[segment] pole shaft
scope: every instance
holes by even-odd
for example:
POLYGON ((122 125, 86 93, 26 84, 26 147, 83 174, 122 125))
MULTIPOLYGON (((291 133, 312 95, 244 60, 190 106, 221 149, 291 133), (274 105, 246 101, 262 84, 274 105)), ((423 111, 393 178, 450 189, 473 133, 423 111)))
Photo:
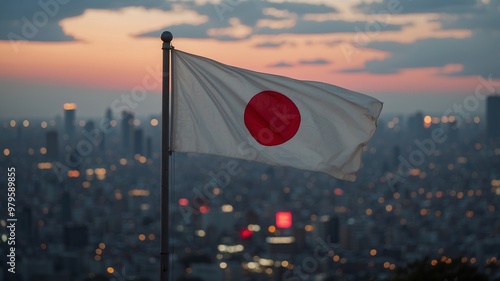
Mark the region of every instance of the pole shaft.
POLYGON ((169 179, 170 169, 169 165, 170 159, 170 56, 172 48, 171 42, 173 37, 171 33, 167 31, 162 33, 161 38, 163 42, 162 48, 163 52, 162 102, 162 130, 161 153, 161 215, 160 219, 161 229, 160 246, 161 250, 160 255, 160 281, 168 281, 170 270, 169 265, 170 261, 169 234, 170 225, 169 224, 169 179))

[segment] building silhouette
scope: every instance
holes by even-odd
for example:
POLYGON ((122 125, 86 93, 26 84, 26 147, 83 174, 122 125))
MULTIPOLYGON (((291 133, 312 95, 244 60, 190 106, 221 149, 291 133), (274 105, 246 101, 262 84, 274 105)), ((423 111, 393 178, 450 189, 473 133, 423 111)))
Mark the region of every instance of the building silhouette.
POLYGON ((151 137, 147 137, 146 142, 146 156, 147 158, 151 158, 152 156, 152 139, 151 137))
POLYGON ((134 117, 133 113, 132 113, 128 111, 123 111, 122 114, 122 144, 123 148, 126 152, 130 150, 132 130, 133 128, 134 117))
POLYGON ((70 193, 68 191, 64 191, 62 194, 61 199, 61 220, 63 223, 67 223, 72 221, 72 201, 70 193))
POLYGON ((500 96, 496 95, 498 96, 489 96, 487 99, 487 135, 490 138, 500 138, 500 96))
POLYGON ((425 136, 425 131, 424 124, 423 119, 424 121, 424 116, 422 112, 416 112, 416 113, 408 117, 408 127, 410 131, 409 135, 412 137, 421 137, 425 136))
POLYGON ((46 145, 47 153, 46 153, 48 161, 56 161, 58 158, 58 149, 59 151, 58 142, 58 135, 57 131, 53 130, 52 131, 48 131, 46 134, 46 145))
POLYGON ((64 106, 64 130, 65 134, 69 136, 70 138, 74 137, 75 133, 75 127, 76 123, 75 116, 76 109, 77 107, 75 103, 65 103, 64 106))
POLYGON ((143 130, 141 129, 138 129, 134 130, 134 151, 133 149, 134 154, 141 154, 142 156, 143 150, 143 130))
POLYGON ((113 113, 111 109, 111 108, 108 107, 105 114, 105 117, 109 123, 112 119, 113 121, 113 113))

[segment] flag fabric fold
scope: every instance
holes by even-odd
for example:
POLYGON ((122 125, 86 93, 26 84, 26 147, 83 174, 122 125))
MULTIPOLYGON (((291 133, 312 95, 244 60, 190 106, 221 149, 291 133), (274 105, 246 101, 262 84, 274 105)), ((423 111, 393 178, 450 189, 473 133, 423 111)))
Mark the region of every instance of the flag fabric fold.
POLYGON ((287 166, 305 170, 324 172, 340 179, 354 181, 361 164, 361 151, 375 132, 377 119, 382 109, 382 103, 374 98, 333 85, 317 82, 305 81, 247 70, 223 64, 216 61, 177 50, 172 50, 172 80, 173 86, 171 147, 173 151, 201 153, 242 159, 274 165, 287 166))

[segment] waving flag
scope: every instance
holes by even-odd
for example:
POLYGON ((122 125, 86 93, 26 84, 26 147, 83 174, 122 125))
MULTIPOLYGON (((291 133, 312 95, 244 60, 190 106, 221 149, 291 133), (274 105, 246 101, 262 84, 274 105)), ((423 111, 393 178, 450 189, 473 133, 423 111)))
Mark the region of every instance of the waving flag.
POLYGON ((361 164, 361 151, 375 132, 377 119, 382 109, 382 103, 374 98, 336 86, 318 82, 303 81, 275 75, 261 73, 226 65, 213 60, 173 49, 172 54, 173 90, 172 113, 172 151, 202 153, 237 158, 275 165, 288 166, 306 170, 324 172, 341 179, 354 181, 361 164))

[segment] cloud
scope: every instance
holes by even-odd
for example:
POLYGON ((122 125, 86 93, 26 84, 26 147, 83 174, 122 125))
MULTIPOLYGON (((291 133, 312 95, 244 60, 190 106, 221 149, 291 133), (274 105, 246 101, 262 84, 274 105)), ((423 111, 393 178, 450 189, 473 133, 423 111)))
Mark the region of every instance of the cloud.
MULTIPOLYGON (((146 0, 139 2, 131 0, 69 1, 65 4, 60 4, 61 0, 42 0, 40 1, 8 1, 4 3, 0 12, 0 40, 21 39, 35 41, 65 41, 76 40, 70 35, 65 33, 59 23, 64 19, 81 15, 88 9, 99 9, 118 10, 125 7, 133 6, 166 10, 172 10, 172 5, 181 6, 186 10, 190 10, 209 19, 204 24, 196 25, 185 24, 165 27, 157 30, 148 31, 136 36, 141 37, 156 37, 164 30, 170 30, 176 33, 176 37, 195 38, 210 38, 220 40, 244 40, 256 34, 262 34, 269 35, 285 33, 290 34, 324 34, 342 32, 354 32, 355 26, 366 26, 366 22, 358 21, 354 22, 342 21, 309 21, 302 19, 306 15, 339 13, 336 8, 322 4, 284 2, 280 3, 264 1, 224 1, 215 5, 210 3, 198 4, 194 1, 166 1, 146 0), (232 30, 234 19, 238 19, 240 31, 232 30)), ((388 25, 384 30, 402 30, 400 25, 388 25)))
POLYGON ((354 7, 355 10, 368 14, 379 13, 385 14, 390 13, 399 13, 403 14, 420 13, 448 13, 452 14, 457 13, 466 13, 476 6, 476 1, 466 0, 414 0, 384 0, 380 2, 374 2, 368 3, 364 2, 359 4, 354 7))
MULTIPOLYGON (((441 71, 439 75, 460 76, 478 75, 500 77, 500 67, 498 63, 500 56, 498 49, 500 45, 500 34, 497 29, 500 24, 500 11, 499 0, 492 0, 488 3, 460 0, 455 1, 450 0, 438 1, 422 0, 424 1, 401 1, 402 13, 424 13, 439 12, 444 14, 435 20, 445 30, 471 30, 471 35, 466 38, 430 38, 418 40, 414 42, 406 44, 394 42, 371 42, 365 47, 388 52, 389 56, 384 59, 368 60, 363 68, 344 69, 343 72, 366 72, 382 74, 391 73, 396 73, 403 69, 427 67, 434 67, 443 68, 450 65, 460 65, 451 70, 441 71)), ((390 3, 386 0, 380 3, 362 4, 357 6, 371 9, 375 11, 390 3)))
MULTIPOLYGON (((319 58, 315 59, 305 60, 299 60, 297 64, 302 65, 327 65, 333 63, 330 61, 325 59, 319 58)), ((296 64, 283 61, 281 61, 274 64, 268 66, 271 67, 275 67, 279 68, 290 67, 296 66, 294 65, 296 64)))
POLYGON ((286 44, 286 42, 285 41, 277 42, 266 41, 266 42, 259 43, 255 45, 255 47, 260 48, 278 48, 286 44))
POLYGON ((269 65, 269 67, 273 67, 282 68, 293 67, 293 64, 286 62, 282 61, 271 65, 269 65))
POLYGON ((39 1, 5 1, 2 5, 0 12, 0 40, 17 40, 46 41, 70 41, 75 39, 66 34, 59 24, 61 20, 83 14, 86 9, 110 9, 114 10, 126 7, 135 6, 139 6, 147 8, 157 8, 166 10, 170 9, 170 4, 166 1, 159 1, 149 0, 141 1, 140 6, 136 1, 130 0, 120 0, 80 1, 43 0, 39 1))
MULTIPOLYGON (((364 21, 344 21, 340 20, 316 21, 304 20, 303 16, 307 14, 325 14, 338 13, 335 8, 323 5, 300 3, 272 3, 264 1, 258 1, 252 2, 249 1, 245 2, 238 2, 233 6, 223 2, 217 5, 209 4, 188 7, 202 15, 206 15, 209 19, 207 23, 189 28, 188 26, 184 26, 185 34, 178 34, 178 36, 187 37, 191 38, 191 34, 195 34, 197 38, 202 38, 199 34, 205 34, 207 38, 222 40, 238 40, 247 39, 255 35, 296 34, 322 34, 355 32, 357 27, 364 27, 369 23, 364 21), (231 27, 230 21, 236 18, 240 24, 252 29, 248 36, 240 37, 225 36, 225 38, 214 36, 209 36, 209 30, 215 28, 219 29, 231 27)), ((384 27, 384 31, 400 31, 404 25, 388 24, 384 27)), ((171 29, 171 27, 165 27, 157 30, 139 35, 140 36, 157 36, 162 30, 171 29)), ((258 47, 275 47, 266 45, 258 47)))
POLYGON ((331 64, 331 61, 325 59, 317 58, 319 59, 307 60, 303 60, 299 61, 299 64, 306 65, 324 65, 331 64))
MULTIPOLYGON (((307 14, 322 13, 337 13, 335 8, 324 5, 285 2, 281 3, 275 3, 264 1, 239 1, 225 2, 224 1, 218 4, 212 4, 208 3, 201 5, 186 5, 186 9, 192 9, 200 14, 208 17, 209 21, 202 25, 189 27, 185 26, 181 27, 186 34, 178 33, 178 36, 189 38, 203 38, 200 34, 205 34, 204 38, 209 38, 221 40, 237 40, 246 39, 255 34, 275 34, 272 30, 266 33, 266 28, 259 28, 258 25, 263 21, 279 23, 285 21, 289 24, 295 25, 296 18, 301 17, 307 14), (213 36, 214 32, 209 30, 229 28, 232 26, 230 22, 237 18, 240 24, 253 30, 250 35, 241 37, 234 37, 229 35, 223 36, 213 36), (191 37, 193 33, 197 37, 191 37)), ((175 28, 173 27, 165 27, 160 29, 138 35, 139 36, 156 36, 163 30, 175 28)))
MULTIPOLYGON (((292 27, 280 29, 274 29, 267 27, 261 28, 255 31, 255 34, 319 34, 342 33, 354 33, 356 30, 356 28, 364 27, 369 23, 362 21, 343 21, 339 20, 317 21, 309 21, 301 19, 297 20, 296 24, 292 27)), ((384 25, 384 31, 397 31, 401 30, 404 25, 386 24, 388 25, 384 25)))
POLYGON ((498 4, 499 0, 485 5, 478 6, 471 10, 470 10, 468 14, 463 14, 447 17, 441 17, 436 21, 440 23, 442 29, 459 29, 482 30, 486 29, 493 30, 497 30, 500 25, 500 5, 498 4))
POLYGON ((406 44, 394 42, 374 42, 370 43, 365 47, 388 52, 389 56, 384 59, 376 59, 367 61, 363 68, 344 69, 343 72, 366 72, 379 74, 396 73, 404 69, 414 68, 433 67, 442 68, 449 65, 462 65, 454 71, 443 72, 441 75, 453 76, 465 76, 476 75, 487 76, 491 75, 496 78, 500 77, 500 52, 497 47, 500 46, 500 34, 495 31, 484 30, 475 32, 471 37, 461 39, 455 38, 431 38, 418 40, 412 43, 406 44))

